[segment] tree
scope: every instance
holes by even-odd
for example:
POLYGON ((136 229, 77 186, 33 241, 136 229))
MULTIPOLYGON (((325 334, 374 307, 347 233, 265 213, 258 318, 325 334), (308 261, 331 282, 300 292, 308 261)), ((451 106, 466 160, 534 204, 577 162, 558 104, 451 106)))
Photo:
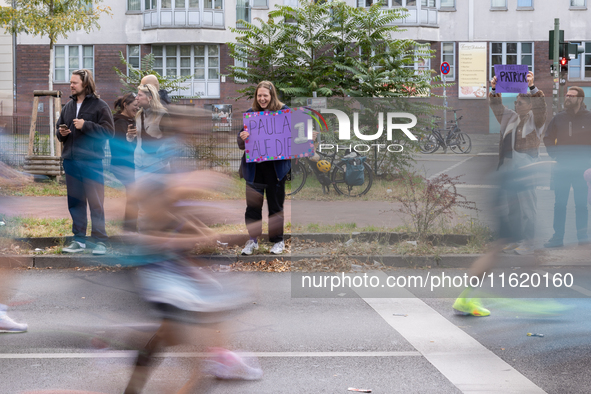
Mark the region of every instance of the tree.
POLYGON ((379 2, 366 9, 349 6, 343 2, 313 1, 302 0, 297 8, 282 5, 270 12, 267 23, 257 18, 260 25, 241 22, 243 28, 230 30, 238 35, 236 43, 227 43, 232 50, 230 55, 247 66, 230 66, 232 77, 247 84, 245 88, 239 91, 243 97, 251 98, 255 91, 252 86, 264 79, 272 80, 285 99, 296 97, 310 97, 314 91, 318 96, 331 97, 398 97, 419 96, 428 93, 433 79, 432 73, 416 73, 413 66, 418 56, 425 58, 432 57, 431 51, 412 40, 393 39, 393 35, 401 30, 394 24, 407 15, 404 9, 384 9, 379 2))
MULTIPOLYGON (((95 28, 100 28, 98 21, 102 14, 111 15, 110 6, 100 7, 102 0, 12 0, 12 6, 0 6, 0 25, 13 34, 23 33, 37 36, 48 37, 50 42, 49 46, 50 52, 48 80, 48 89, 53 91, 53 75, 54 45, 60 37, 67 38, 69 32, 83 30, 88 33, 95 28)), ((49 109, 50 135, 53 135, 54 125, 53 100, 49 100, 49 109)), ((51 143, 51 155, 55 154, 51 143)))
MULTIPOLYGON (((348 113, 353 112, 353 108, 362 108, 359 125, 360 134, 370 135, 375 134, 379 126, 378 121, 380 113, 395 112, 409 112, 419 117, 419 125, 414 129, 415 133, 428 123, 429 116, 435 107, 417 97, 429 97, 431 88, 438 87, 438 79, 430 70, 414 69, 420 60, 432 57, 432 52, 428 47, 409 39, 396 39, 395 35, 402 30, 395 24, 406 16, 406 9, 384 9, 378 1, 368 8, 354 7, 338 1, 317 1, 301 0, 298 7, 279 6, 269 13, 269 19, 267 23, 259 19, 257 25, 246 23, 239 29, 231 29, 238 35, 236 43, 228 43, 232 51, 230 55, 245 66, 230 66, 231 76, 245 82, 245 88, 239 91, 243 97, 252 99, 255 85, 263 79, 272 80, 286 103, 292 98, 291 105, 301 105, 292 99, 315 96, 331 98, 329 108, 340 109, 348 113)), ((373 168, 376 174, 390 174, 409 164, 417 144, 408 144, 408 137, 398 130, 389 141, 385 132, 374 143, 379 144, 400 144, 405 146, 404 152, 393 154, 379 154, 377 147, 373 149, 373 168)), ((336 136, 328 133, 325 138, 337 144, 336 136)), ((325 117, 329 125, 335 124, 332 114, 325 117)), ((354 137, 349 141, 352 145, 365 142, 354 137)))
POLYGON ((137 88, 140 84, 142 78, 147 75, 155 75, 158 80, 160 88, 168 92, 169 93, 180 88, 180 84, 192 78, 192 75, 175 78, 164 77, 154 70, 155 57, 152 53, 145 55, 141 60, 140 69, 133 67, 126 59, 122 52, 120 52, 120 61, 129 71, 129 75, 116 67, 112 67, 119 77, 122 85, 121 91, 124 93, 137 92, 137 88))

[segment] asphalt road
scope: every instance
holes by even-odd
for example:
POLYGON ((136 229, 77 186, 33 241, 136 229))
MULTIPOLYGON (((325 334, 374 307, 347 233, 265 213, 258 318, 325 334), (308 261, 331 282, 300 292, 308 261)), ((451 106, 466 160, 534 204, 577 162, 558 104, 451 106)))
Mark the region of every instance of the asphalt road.
MULTIPOLYGON (((243 273, 241 277, 255 288, 254 302, 229 318, 226 331, 232 347, 257 354, 264 371, 264 379, 252 382, 226 382, 207 378, 205 387, 195 393, 347 393, 350 387, 371 389, 375 393, 587 393, 590 382, 589 340, 591 311, 589 299, 579 298, 500 300, 483 300, 491 307, 492 315, 485 318, 463 317, 452 314, 452 298, 417 298, 405 290, 398 290, 395 298, 368 298, 364 288, 346 289, 333 298, 293 298, 291 294, 291 274, 243 273), (527 337, 526 332, 543 333, 545 337, 527 337), (546 315, 541 313, 550 309, 557 313, 546 315)), ((31 328, 27 334, 0 334, 0 368, 2 376, 1 393, 51 393, 88 391, 104 393, 121 393, 130 375, 136 349, 147 340, 157 324, 137 294, 131 280, 136 270, 112 272, 98 271, 45 270, 20 272, 17 276, 11 314, 15 319, 27 322, 31 328), (96 337, 108 342, 108 349, 96 350, 96 337)), ((198 360, 203 347, 198 345, 185 345, 165 349, 147 386, 145 393, 164 393, 180 387, 198 360)), ((586 266, 561 268, 574 274, 591 291, 591 277, 586 266)), ((188 337, 197 344, 203 336, 195 333, 188 337)), ((583 296, 580 289, 565 295, 583 296)))

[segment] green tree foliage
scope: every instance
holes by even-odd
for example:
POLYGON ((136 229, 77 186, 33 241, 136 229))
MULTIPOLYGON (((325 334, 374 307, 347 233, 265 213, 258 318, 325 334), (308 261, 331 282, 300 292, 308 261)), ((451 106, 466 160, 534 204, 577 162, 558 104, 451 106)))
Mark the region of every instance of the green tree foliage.
POLYGON ((296 97, 311 97, 313 92, 322 97, 408 97, 428 94, 433 78, 430 72, 418 73, 412 67, 417 59, 432 57, 431 51, 412 40, 401 40, 392 38, 400 29, 394 24, 406 15, 403 9, 385 9, 378 3, 366 8, 353 7, 341 2, 313 2, 302 0, 298 8, 278 6, 277 10, 271 11, 267 23, 257 18, 255 24, 241 22, 243 28, 230 30, 238 35, 236 43, 228 43, 233 58, 247 66, 230 66, 230 76, 246 84, 240 91, 242 97, 253 98, 254 86, 261 80, 272 80, 285 100, 296 97))
MULTIPOLYGON (((110 6, 101 6, 102 0, 13 0, 13 6, 0 6, 0 25, 8 32, 14 34, 27 34, 35 36, 48 37, 50 42, 49 46, 50 54, 48 76, 48 84, 49 90, 53 90, 53 73, 54 45, 60 37, 67 38, 69 32, 84 30, 88 33, 95 28, 100 28, 98 21, 102 14, 111 15, 110 6)), ((53 101, 50 99, 50 130, 53 134, 53 101)))
MULTIPOLYGON (((164 77, 154 70, 155 58, 152 53, 143 56, 141 60, 140 69, 134 68, 127 60, 122 52, 119 53, 121 62, 125 67, 124 71, 114 66, 113 68, 120 79, 122 93, 137 92, 137 88, 140 84, 142 78, 147 75, 155 75, 158 79, 160 88, 170 93, 180 88, 180 84, 192 78, 192 75, 175 78, 164 77), (128 75, 125 70, 130 70, 128 75)), ((198 98, 197 96, 192 98, 198 98)))

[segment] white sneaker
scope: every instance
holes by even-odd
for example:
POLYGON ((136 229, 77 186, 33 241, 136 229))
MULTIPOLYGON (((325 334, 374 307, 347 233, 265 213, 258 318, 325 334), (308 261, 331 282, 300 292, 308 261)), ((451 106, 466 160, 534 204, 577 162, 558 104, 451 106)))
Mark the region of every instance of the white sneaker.
POLYGON ((219 379, 230 380, 258 380, 262 378, 263 372, 256 358, 242 356, 234 352, 221 348, 212 348, 210 357, 206 360, 205 373, 213 375, 219 379))
POLYGON ((252 255, 252 254, 254 250, 258 250, 259 246, 258 247, 258 242, 256 242, 252 240, 248 240, 246 244, 241 253, 243 255, 252 255))
POLYGON ((62 252, 69 253, 80 253, 85 251, 86 247, 85 243, 81 243, 76 241, 72 241, 68 246, 62 249, 62 252))
POLYGON ((11 319, 7 314, 2 314, 0 317, 0 333, 20 333, 25 332, 29 329, 27 324, 20 324, 11 319))
POLYGON ((285 248, 284 240, 279 242, 275 243, 271 249, 270 252, 274 254, 282 254, 285 248))

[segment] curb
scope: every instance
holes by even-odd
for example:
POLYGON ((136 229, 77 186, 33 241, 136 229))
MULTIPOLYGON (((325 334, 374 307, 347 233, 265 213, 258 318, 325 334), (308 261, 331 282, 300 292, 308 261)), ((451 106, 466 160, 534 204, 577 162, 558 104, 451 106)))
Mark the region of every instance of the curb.
MULTIPOLYGON (((389 255, 339 256, 339 258, 355 260, 359 263, 372 265, 377 264, 395 268, 468 268, 482 254, 463 254, 461 255, 423 256, 389 255)), ((103 256, 73 255, 35 255, 31 256, 4 256, 10 260, 11 267, 27 267, 41 269, 64 269, 82 267, 126 267, 126 256, 115 256, 111 255, 103 256)), ((311 259, 334 258, 334 256, 312 255, 285 255, 281 256, 269 255, 240 256, 234 255, 206 255, 199 257, 213 265, 228 265, 238 262, 250 263, 257 262, 270 262, 278 259, 295 263, 300 260, 311 259)), ((495 269, 520 266, 521 267, 535 264, 534 256, 499 255, 495 269)), ((138 264, 130 264, 129 267, 134 267, 138 264)))
MULTIPOLYGON (((345 242, 352 239, 358 242, 378 242, 388 244, 395 244, 404 241, 411 241, 416 239, 415 235, 411 233, 379 232, 354 232, 350 233, 318 233, 284 234, 285 239, 293 239, 313 241, 321 243, 328 242, 345 242)), ((72 236, 66 237, 14 238, 14 241, 27 244, 33 249, 38 248, 45 248, 62 245, 66 245, 74 240, 72 236)), ((471 236, 460 234, 429 235, 426 239, 435 246, 445 245, 449 246, 454 245, 465 245, 469 243, 471 236)), ((232 246, 240 246, 248 240, 248 235, 244 234, 229 235, 225 234, 221 234, 221 239, 226 237, 233 241, 232 246)), ((130 244, 130 236, 113 236, 109 238, 109 243, 115 245, 120 244, 125 245, 130 244)), ((268 241, 268 233, 261 236, 268 241)))

